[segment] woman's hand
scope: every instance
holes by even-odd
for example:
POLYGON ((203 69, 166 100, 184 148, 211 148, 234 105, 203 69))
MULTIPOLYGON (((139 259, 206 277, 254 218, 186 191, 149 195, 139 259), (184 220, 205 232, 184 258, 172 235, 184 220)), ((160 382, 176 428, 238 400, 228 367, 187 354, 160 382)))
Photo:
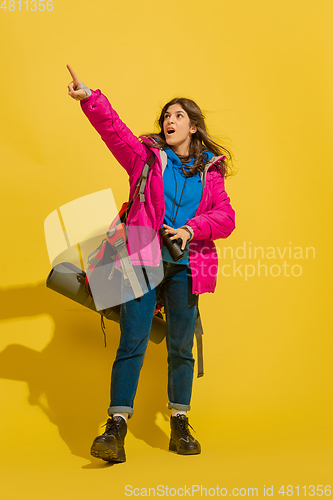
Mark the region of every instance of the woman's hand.
POLYGON ((185 249, 186 242, 191 238, 191 234, 189 230, 182 228, 175 229, 165 224, 163 224, 163 228, 164 226, 166 233, 170 233, 175 235, 170 237, 171 240, 178 239, 182 239, 182 243, 181 250, 185 249))
POLYGON ((86 98, 88 95, 86 91, 82 89, 80 89, 76 90, 78 86, 82 84, 82 83, 78 78, 73 70, 70 66, 71 65, 67 65, 67 67, 73 79, 73 80, 68 86, 69 91, 68 93, 73 99, 78 100, 86 98))

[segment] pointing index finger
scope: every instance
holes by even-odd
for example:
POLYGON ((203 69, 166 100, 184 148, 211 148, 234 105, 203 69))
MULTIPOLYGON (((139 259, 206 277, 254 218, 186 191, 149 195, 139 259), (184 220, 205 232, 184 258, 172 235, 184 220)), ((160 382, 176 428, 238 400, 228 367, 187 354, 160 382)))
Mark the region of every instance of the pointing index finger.
POLYGON ((79 81, 78 78, 73 70, 69 64, 67 64, 67 67, 72 77, 74 82, 77 81, 79 81))

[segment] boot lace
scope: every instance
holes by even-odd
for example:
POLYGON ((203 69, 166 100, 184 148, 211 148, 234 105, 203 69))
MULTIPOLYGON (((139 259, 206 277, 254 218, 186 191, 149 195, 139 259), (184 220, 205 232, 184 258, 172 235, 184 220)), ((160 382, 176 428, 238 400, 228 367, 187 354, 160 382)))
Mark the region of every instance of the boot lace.
POLYGON ((189 436, 189 437, 193 437, 190 432, 188 428, 189 427, 195 432, 196 432, 193 427, 189 424, 188 419, 179 418, 178 425, 179 423, 179 429, 181 436, 185 438, 189 436))
POLYGON ((101 427, 105 427, 105 430, 104 434, 113 435, 115 436, 118 435, 119 431, 118 432, 117 420, 113 420, 113 418, 109 418, 106 423, 101 427))

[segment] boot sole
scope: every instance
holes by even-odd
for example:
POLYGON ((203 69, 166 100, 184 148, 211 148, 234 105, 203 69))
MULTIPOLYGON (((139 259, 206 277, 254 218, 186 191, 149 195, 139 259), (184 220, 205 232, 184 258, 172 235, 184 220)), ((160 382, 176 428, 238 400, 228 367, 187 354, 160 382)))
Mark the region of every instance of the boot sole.
POLYGON ((200 454, 201 452, 201 447, 200 447, 196 449, 189 449, 187 450, 178 445, 176 441, 172 440, 170 440, 169 445, 169 451, 173 451, 181 455, 191 455, 200 454))
POLYGON ((112 448, 108 447, 105 443, 93 443, 91 448, 90 453, 93 457, 101 459, 105 461, 112 462, 121 463, 126 461, 126 457, 124 447, 119 447, 121 448, 116 447, 112 448))

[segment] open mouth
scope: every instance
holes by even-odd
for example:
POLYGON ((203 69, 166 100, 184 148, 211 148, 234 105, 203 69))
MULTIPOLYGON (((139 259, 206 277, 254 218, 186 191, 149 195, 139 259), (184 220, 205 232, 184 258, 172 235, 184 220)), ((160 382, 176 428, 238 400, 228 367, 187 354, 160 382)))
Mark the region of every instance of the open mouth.
POLYGON ((167 131, 167 135, 170 135, 174 133, 176 131, 173 129, 168 129, 167 131))

